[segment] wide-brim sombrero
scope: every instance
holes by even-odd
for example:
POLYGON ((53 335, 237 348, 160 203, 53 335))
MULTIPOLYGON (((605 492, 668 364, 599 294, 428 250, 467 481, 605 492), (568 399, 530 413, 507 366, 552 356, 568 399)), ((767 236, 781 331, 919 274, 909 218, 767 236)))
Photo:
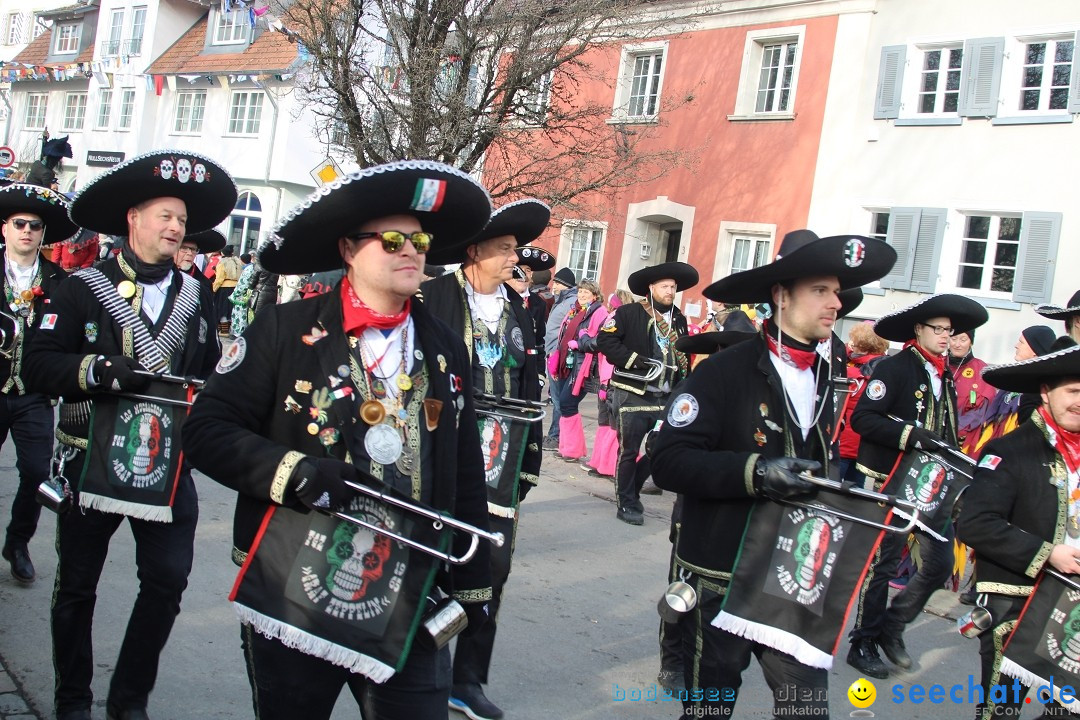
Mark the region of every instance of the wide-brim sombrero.
POLYGON ((45 225, 42 246, 50 245, 68 240, 79 232, 79 226, 72 222, 68 214, 70 203, 63 195, 48 188, 25 183, 13 183, 0 188, 0 220, 4 220, 16 213, 27 213, 39 216, 45 225))
POLYGON ((518 263, 519 266, 528 267, 534 271, 543 270, 548 270, 555 266, 556 262, 556 258, 550 253, 542 248, 530 246, 517 247, 518 263))
POLYGON ((1069 300, 1065 307, 1049 305, 1039 305, 1034 310, 1043 317, 1060 320, 1065 320, 1069 318, 1080 314, 1080 290, 1078 290, 1069 300))
POLYGON ((434 237, 423 261, 430 264, 447 264, 455 262, 460 249, 483 229, 491 216, 492 206, 486 188, 461 170, 438 162, 409 160, 375 166, 351 173, 319 189, 291 210, 273 230, 268 244, 260 254, 260 262, 266 270, 283 274, 303 274, 342 268, 343 262, 339 249, 339 239, 370 220, 397 215, 410 215, 418 219, 423 230, 434 237))
POLYGON ((720 350, 751 339, 757 335, 758 331, 747 315, 740 310, 735 310, 727 317, 724 323, 723 330, 715 332, 706 332, 680 337, 674 344, 675 349, 688 354, 711 354, 720 350))
POLYGON ((1061 337, 1056 340, 1047 354, 1019 362, 987 367, 983 370, 982 376, 985 381, 997 388, 1008 392, 1029 393, 1039 392, 1043 384, 1052 384, 1055 380, 1066 377, 1080 377, 1080 346, 1067 337, 1061 337))
POLYGON ((212 229, 197 233, 185 235, 184 240, 196 243, 199 253, 206 254, 220 251, 227 245, 227 240, 223 234, 215 229, 212 229))
POLYGON ((640 296, 645 296, 649 294, 649 286, 661 280, 668 279, 675 280, 677 287, 677 292, 681 292, 696 285, 699 280, 698 271, 692 266, 684 262, 673 261, 640 269, 631 274, 627 280, 630 291, 634 294, 640 296))
POLYGON ((770 302, 773 285, 803 278, 833 276, 837 277, 842 290, 856 288, 884 277, 892 269, 897 257, 894 249, 882 240, 856 235, 842 235, 820 238, 812 231, 803 229, 791 232, 784 236, 779 251, 772 263, 732 274, 713 283, 703 290, 703 295, 711 300, 734 304, 770 302))
POLYGON ((837 312, 837 320, 847 316, 861 305, 864 299, 864 294, 861 288, 852 288, 852 289, 841 291, 839 297, 841 303, 841 307, 837 312))
POLYGON ((185 232, 191 235, 215 227, 233 211, 238 195, 236 185, 222 166, 212 159, 190 151, 169 149, 145 153, 117 165, 94 178, 76 195, 70 206, 70 218, 77 225, 110 235, 128 235, 127 213, 129 209, 151 199, 167 197, 180 198, 186 205, 187 216, 185 232))
POLYGON ((907 307, 884 316, 875 323, 874 332, 879 336, 890 341, 905 342, 915 337, 915 324, 924 322, 932 318, 941 317, 948 317, 954 333, 966 333, 979 327, 987 322, 989 318, 986 308, 973 299, 961 295, 945 293, 929 296, 907 307))

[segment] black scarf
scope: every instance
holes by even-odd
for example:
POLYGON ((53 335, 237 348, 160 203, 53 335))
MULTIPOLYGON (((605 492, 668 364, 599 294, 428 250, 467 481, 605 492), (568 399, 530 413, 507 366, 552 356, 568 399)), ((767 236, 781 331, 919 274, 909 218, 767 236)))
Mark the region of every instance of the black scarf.
POLYGON ((173 258, 169 258, 159 263, 148 263, 139 259, 131 247, 130 239, 121 247, 121 254, 125 262, 134 270, 137 281, 141 283, 155 284, 161 281, 175 266, 173 258))
POLYGON ((956 357, 950 353, 948 355, 948 365, 949 365, 955 368, 959 368, 972 357, 972 352, 970 351, 963 356, 956 357))

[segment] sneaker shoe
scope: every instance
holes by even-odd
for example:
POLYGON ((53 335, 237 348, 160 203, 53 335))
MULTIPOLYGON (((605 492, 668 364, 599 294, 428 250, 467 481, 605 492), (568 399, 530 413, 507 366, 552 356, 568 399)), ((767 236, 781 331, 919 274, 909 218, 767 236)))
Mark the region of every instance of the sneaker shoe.
POLYGON ((0 552, 0 556, 9 562, 12 576, 20 583, 26 585, 33 583, 36 576, 36 573, 25 545, 17 545, 13 546, 5 545, 0 552))
POLYGON ((644 482, 639 494, 646 495, 663 495, 663 490, 656 486, 651 477, 650 477, 644 482))
POLYGON ((631 525, 639 526, 643 525, 643 513, 628 509, 618 508, 616 518, 631 525))
POLYGON ((881 649, 889 660, 895 665, 903 669, 908 669, 912 667, 912 659, 906 649, 902 634, 892 635, 886 633, 878 637, 877 642, 881 649))
POLYGON ((453 685, 448 704, 449 708, 463 713, 472 720, 500 720, 504 715, 503 711, 486 698, 481 687, 478 683, 453 685))
POLYGON ((542 443, 542 449, 547 450, 558 451, 559 447, 559 437, 545 437, 542 443))
POLYGON ((661 670, 657 677, 657 681, 660 686, 669 692, 673 694, 686 689, 683 671, 661 670))
POLYGON ((880 679, 887 679, 889 675, 888 669, 879 654, 875 640, 871 638, 863 638, 852 643, 847 658, 848 664, 868 676, 880 679))

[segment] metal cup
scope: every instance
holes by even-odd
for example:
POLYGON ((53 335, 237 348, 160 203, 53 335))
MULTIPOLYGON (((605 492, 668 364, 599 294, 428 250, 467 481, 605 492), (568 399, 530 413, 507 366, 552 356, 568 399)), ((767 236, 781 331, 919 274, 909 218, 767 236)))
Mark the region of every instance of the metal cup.
POLYGON ((72 501, 71 492, 65 479, 61 477, 52 477, 40 484, 37 490, 36 498, 40 504, 58 514, 62 514, 71 508, 72 501))
POLYGON ((697 602, 697 594, 693 587, 684 581, 675 581, 668 586, 658 603, 657 609, 660 616, 665 622, 674 623, 679 621, 682 615, 694 608, 697 602))
POLYGON ((959 633, 964 636, 970 638, 976 638, 992 626, 993 622, 992 616, 989 610, 984 607, 976 606, 970 611, 957 619, 957 628, 959 633))
POLYGON ((468 625, 468 620, 464 609, 457 601, 450 597, 445 597, 434 603, 433 607, 426 613, 422 621, 431 641, 437 649, 441 649, 445 645, 468 625))

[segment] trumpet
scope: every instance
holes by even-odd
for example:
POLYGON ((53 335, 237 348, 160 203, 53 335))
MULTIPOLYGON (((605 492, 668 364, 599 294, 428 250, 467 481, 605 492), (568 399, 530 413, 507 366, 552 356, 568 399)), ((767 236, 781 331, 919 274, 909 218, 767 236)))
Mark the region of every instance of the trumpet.
MULTIPOLYGON (((665 366, 662 361, 650 358, 645 358, 644 361, 650 368, 643 374, 631 372, 617 368, 613 370, 613 375, 638 381, 651 382, 659 378, 664 370, 665 366)), ((666 366, 666 367, 674 369, 674 366, 666 366)))
MULTIPOLYGON (((942 441, 940 441, 936 449, 926 449, 925 451, 935 455, 946 465, 956 472, 972 480, 973 467, 977 465, 977 461, 959 450, 942 441), (955 463, 961 462, 966 469, 955 463), (947 458, 953 458, 952 462, 947 458)), ((903 420, 897 416, 891 414, 887 416, 892 420, 901 423, 910 423, 908 421, 903 420)))
POLYGON ((905 535, 913 531, 918 521, 919 512, 916 504, 893 496, 865 489, 852 484, 813 475, 807 472, 798 476, 825 490, 839 494, 847 495, 882 504, 894 508, 908 523, 903 526, 894 526, 876 522, 839 510, 824 505, 790 499, 782 501, 787 504, 828 513, 847 520, 888 532, 905 535))
POLYGON ((0 356, 8 359, 12 359, 18 344, 19 337, 21 332, 20 322, 15 316, 0 310, 0 356))
MULTIPOLYGON (((198 390, 204 386, 206 382, 190 377, 186 377, 167 374, 160 374, 147 371, 136 371, 136 375, 175 384, 179 384, 186 388, 190 386, 198 390)), ((125 398, 189 407, 194 403, 186 401, 163 397, 129 392, 115 393, 125 398)))
POLYGON ((538 401, 534 401, 505 397, 500 397, 490 394, 478 393, 473 397, 477 414, 514 421, 524 422, 529 424, 541 422, 547 415, 544 405, 538 401))
POLYGON ((471 536, 471 542, 467 550, 460 556, 455 556, 450 553, 428 546, 385 528, 341 512, 330 512, 333 517, 349 523, 389 537, 398 542, 454 565, 465 564, 472 558, 478 548, 480 539, 488 540, 500 548, 506 540, 501 532, 488 532, 430 508, 392 496, 363 484, 346 481, 346 485, 358 492, 395 507, 407 510, 431 521, 432 527, 436 532, 446 527, 467 533, 471 536))

